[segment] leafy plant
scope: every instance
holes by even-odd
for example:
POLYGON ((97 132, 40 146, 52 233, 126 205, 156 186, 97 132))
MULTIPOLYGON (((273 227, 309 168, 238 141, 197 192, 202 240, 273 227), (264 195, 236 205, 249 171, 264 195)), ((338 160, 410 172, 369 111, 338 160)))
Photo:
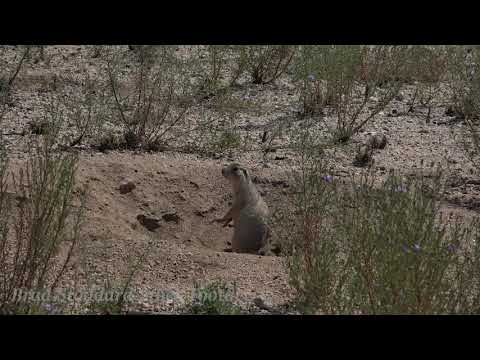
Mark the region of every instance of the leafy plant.
POLYGON ((440 211, 442 180, 441 173, 431 179, 420 174, 412 178, 404 178, 391 174, 385 181, 381 181, 368 172, 363 174, 360 179, 342 182, 331 176, 329 164, 320 152, 304 151, 298 169, 293 175, 294 188, 290 197, 282 207, 286 210, 277 214, 278 234, 291 255, 287 260, 291 283, 298 295, 298 304, 306 313, 337 314, 435 314, 478 313, 480 301, 480 277, 478 271, 480 263, 479 233, 479 218, 470 223, 458 218, 446 218, 440 211))
POLYGON ((79 87, 77 83, 73 78, 73 74, 70 74, 63 79, 65 89, 67 84, 72 84, 76 87, 70 90, 70 95, 61 95, 59 101, 62 106, 61 110, 66 119, 63 122, 67 124, 70 131, 66 134, 66 139, 63 140, 66 146, 71 147, 82 144, 85 140, 93 135, 103 131, 102 126, 105 120, 105 85, 99 81, 94 80, 87 71, 84 71, 80 79, 81 82, 79 87))
POLYGON ((464 120, 465 124, 464 133, 462 139, 462 144, 469 158, 478 170, 479 166, 480 152, 480 100, 480 73, 479 69, 480 63, 480 50, 477 46, 471 47, 456 46, 448 48, 449 69, 447 83, 449 87, 451 96, 451 108, 456 117, 464 120))
POLYGON ((345 142, 388 105, 398 92, 402 84, 398 76, 401 72, 404 58, 406 54, 406 48, 401 46, 358 46, 334 45, 330 46, 302 46, 295 65, 296 78, 302 85, 303 115, 309 115, 331 110, 325 114, 335 117, 335 128, 331 130, 336 141, 345 142))
POLYGON ((267 84, 273 82, 286 72, 296 52, 296 46, 284 45, 273 45, 253 46, 254 45, 237 48, 240 52, 237 62, 239 70, 243 68, 247 69, 251 77, 254 84, 267 84))
POLYGON ((193 297, 190 303, 186 305, 185 312, 189 314, 198 315, 237 315, 241 313, 241 309, 232 302, 232 298, 235 294, 235 285, 232 291, 224 282, 216 281, 203 287, 201 287, 196 283, 193 297))
POLYGON ((12 174, 13 190, 16 195, 16 207, 12 207, 12 201, 4 201, 8 195, 5 177, 6 166, 2 168, 2 185, 0 198, 2 225, 0 244, 0 313, 12 308, 27 313, 33 311, 33 304, 20 304, 14 295, 19 289, 23 291, 54 291, 62 278, 71 260, 79 240, 82 221, 83 203, 77 206, 74 205, 75 185, 75 175, 78 158, 76 154, 69 153, 65 154, 53 151, 54 140, 47 135, 42 143, 32 143, 30 156, 26 164, 17 175, 12 174), (65 248, 65 255, 59 256, 59 250, 65 248), (15 215, 10 218, 10 212, 15 215))
POLYGON ((125 72, 126 65, 117 53, 105 57, 106 61, 107 82, 110 90, 110 100, 111 108, 110 121, 123 129, 125 147, 131 148, 156 144, 161 141, 166 142, 181 135, 181 126, 187 112, 192 105, 191 85, 182 60, 176 57, 171 46, 160 46, 156 47, 142 47, 135 53, 137 57, 137 63, 131 71, 125 72), (179 130, 172 135, 174 129, 179 130), (167 138, 167 134, 172 136, 167 138))
MULTIPOLYGON (((27 46, 21 51, 19 55, 16 55, 17 61, 13 62, 13 66, 4 59, 8 58, 1 53, 0 54, 0 121, 0 125, 8 109, 7 105, 10 103, 10 99, 14 84, 25 62, 29 55, 31 48, 27 46)), ((1 50, 3 52, 7 50, 3 47, 1 50)))
POLYGON ((413 94, 409 103, 409 107, 408 112, 414 112, 416 102, 427 109, 427 113, 425 116, 427 122, 430 122, 431 113, 433 106, 438 104, 442 97, 442 85, 447 75, 448 61, 448 54, 443 47, 424 46, 417 45, 409 47, 403 77, 414 82, 414 89, 413 94))

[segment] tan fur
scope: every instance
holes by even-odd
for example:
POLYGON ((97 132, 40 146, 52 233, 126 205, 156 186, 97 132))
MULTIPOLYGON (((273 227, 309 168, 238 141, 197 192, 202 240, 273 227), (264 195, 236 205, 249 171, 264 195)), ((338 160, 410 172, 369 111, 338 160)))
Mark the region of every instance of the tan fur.
POLYGON ((225 227, 232 219, 234 224, 234 231, 231 243, 233 252, 252 253, 257 253, 267 244, 268 236, 268 231, 267 220, 269 213, 268 207, 252 182, 247 170, 237 163, 234 163, 222 169, 222 175, 229 180, 232 186, 234 199, 232 207, 223 218, 216 220, 219 222, 223 222, 225 227))

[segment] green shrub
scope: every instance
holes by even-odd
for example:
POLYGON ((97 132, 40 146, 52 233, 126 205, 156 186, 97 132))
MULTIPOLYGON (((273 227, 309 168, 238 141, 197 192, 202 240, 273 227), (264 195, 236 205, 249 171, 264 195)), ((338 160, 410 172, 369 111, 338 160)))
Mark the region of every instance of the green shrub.
MULTIPOLYGON (((143 269, 143 265, 146 263, 148 254, 150 253, 152 241, 141 254, 131 254, 128 258, 128 265, 124 274, 115 279, 111 279, 107 278, 102 281, 104 285, 101 292, 104 296, 100 299, 93 299, 86 305, 90 313, 108 315, 117 314, 121 314, 125 312, 126 306, 131 304, 131 297, 134 293, 132 287, 133 281, 136 275, 143 269)), ((84 252, 84 262, 83 266, 85 266, 86 255, 84 252)))
POLYGON ((304 156, 294 176, 294 189, 289 201, 281 206, 287 210, 278 214, 276 221, 279 235, 283 244, 288 244, 288 267, 291 284, 297 292, 299 306, 306 312, 326 314, 431 314, 478 313, 480 309, 480 277, 479 273, 480 257, 480 226, 478 218, 471 223, 452 218, 447 220, 439 210, 441 195, 441 176, 427 177, 421 175, 408 179, 398 177, 392 174, 383 182, 367 172, 361 178, 343 183, 332 176, 327 162, 322 156, 310 152, 304 156))
POLYGON ((239 67, 245 66, 249 73, 254 84, 267 84, 273 82, 286 72, 296 52, 296 46, 284 45, 265 45, 263 46, 247 46, 240 48, 239 67))
POLYGON ((157 144, 161 141, 167 142, 172 138, 177 138, 181 135, 186 113, 193 104, 192 87, 184 61, 176 57, 173 46, 156 46, 154 47, 141 47, 135 52, 136 62, 131 70, 127 71, 130 65, 126 63, 119 49, 112 49, 110 54, 105 55, 107 82, 109 90, 107 102, 110 122, 123 130, 125 146, 132 148, 148 146, 152 144, 157 144), (178 130, 173 135, 174 130, 178 130), (167 134, 172 136, 167 138, 167 134))
POLYGON ((448 53, 444 47, 436 46, 427 46, 415 45, 409 47, 407 53, 404 73, 402 75, 405 82, 412 82, 414 86, 413 94, 409 102, 409 107, 408 112, 414 112, 416 102, 427 109, 426 120, 430 121, 431 112, 434 106, 439 106, 442 102, 442 94, 443 96, 442 86, 447 76, 448 64, 448 53))
POLYGON ((334 45, 330 46, 302 46, 295 65, 295 78, 301 84, 303 108, 303 115, 312 115, 322 112, 334 117, 336 121, 335 129, 331 129, 336 141, 345 142, 390 103, 402 85, 399 76, 403 70, 403 61, 406 55, 406 47, 400 46, 359 46, 334 45))
POLYGON ((453 112, 456 117, 465 120, 464 132, 462 138, 462 143, 467 155, 478 170, 480 163, 480 48, 476 46, 465 47, 463 46, 448 47, 449 54, 448 58, 449 62, 449 70, 447 83, 449 87, 451 97, 450 101, 453 112))
POLYGON ((199 54, 198 57, 207 59, 199 62, 205 63, 206 67, 205 69, 202 68, 198 71, 201 71, 203 80, 202 85, 202 90, 208 95, 216 92, 227 85, 222 80, 227 78, 227 71, 231 71, 232 63, 231 56, 232 58, 232 46, 220 45, 208 45, 204 50, 201 46, 198 50, 199 54), (204 56, 203 52, 207 52, 204 56))
POLYGON ((218 139, 212 144, 214 151, 218 151, 223 152, 227 150, 231 150, 240 147, 241 143, 241 139, 238 133, 233 130, 229 129, 226 129, 225 131, 220 134, 220 138, 218 139))
POLYGON ((22 68, 26 59, 28 58, 31 49, 28 45, 20 51, 20 54, 17 54, 15 61, 11 62, 6 61, 9 58, 2 53, 7 50, 2 47, 0 54, 0 126, 7 111, 7 106, 11 100, 11 95, 15 81, 22 68))
POLYGON ((227 153, 236 149, 243 151, 247 150, 251 144, 251 138, 249 132, 239 129, 238 119, 241 115, 246 113, 255 116, 261 112, 261 108, 256 103, 235 98, 229 91, 221 94, 217 94, 215 98, 204 103, 196 108, 197 117, 200 119, 189 131, 184 132, 187 145, 182 147, 182 150, 187 150, 199 153, 210 154, 217 153, 227 153))
POLYGON ((63 77, 62 91, 66 93, 68 88, 69 96, 60 96, 59 101, 60 109, 65 119, 63 122, 67 127, 64 132, 66 134, 66 138, 62 140, 65 146, 70 147, 80 145, 89 138, 99 133, 105 135, 105 131, 103 127, 106 117, 105 113, 106 107, 105 84, 92 78, 85 69, 80 76, 80 81, 75 80, 76 73, 72 73, 68 74, 63 77))
POLYGON ((236 45, 210 45, 205 47, 198 47, 194 61, 198 72, 201 72, 202 84, 202 89, 208 94, 214 94, 219 90, 235 84, 246 74, 254 84, 265 84, 272 83, 286 73, 297 50, 297 46, 277 45, 248 45, 244 46, 236 45))
POLYGON ((0 196, 1 233, 0 244, 0 312, 10 311, 28 313, 35 311, 35 304, 21 303, 15 296, 16 291, 54 291, 70 263, 78 242, 83 210, 83 202, 79 205, 74 205, 75 187, 75 174, 78 160, 76 154, 70 153, 64 154, 53 151, 54 140, 47 136, 42 143, 32 143, 27 164, 21 169, 18 175, 12 175, 13 191, 16 196, 16 206, 12 207, 12 201, 4 201, 8 193, 6 183, 6 166, 2 167, 0 177, 3 183, 0 196), (61 248, 65 249, 64 255, 60 256, 59 252, 61 248))
POLYGON ((230 289, 224 282, 216 281, 203 287, 201 287, 196 283, 193 297, 190 303, 186 305, 185 310, 186 313, 196 315, 236 315, 241 314, 241 309, 232 302, 232 297, 235 296, 236 288, 230 289))

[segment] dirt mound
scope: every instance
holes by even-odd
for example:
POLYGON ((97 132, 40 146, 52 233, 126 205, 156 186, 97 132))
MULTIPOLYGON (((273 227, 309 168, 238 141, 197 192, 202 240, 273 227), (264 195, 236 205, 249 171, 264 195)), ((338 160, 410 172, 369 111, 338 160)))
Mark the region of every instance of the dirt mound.
MULTIPOLYGON (((135 155, 128 153, 111 152, 107 154, 98 153, 82 155, 77 173, 79 185, 88 184, 85 233, 86 251, 92 255, 94 263, 90 264, 99 277, 106 276, 116 278, 120 270, 124 269, 129 256, 134 258, 148 250, 146 261, 136 277, 134 287, 145 295, 138 298, 148 298, 151 292, 173 289, 181 297, 189 296, 196 282, 206 282, 221 278, 225 281, 236 284, 239 301, 250 303, 258 296, 275 305, 287 302, 290 293, 287 283, 287 275, 281 258, 223 252, 228 245, 233 229, 228 227, 224 228, 211 221, 220 216, 228 209, 231 192, 229 185, 220 174, 222 162, 218 160, 201 160, 185 155, 159 153, 135 155), (159 226, 152 230, 147 229, 137 217, 156 218, 159 226), (129 193, 121 193, 119 186, 126 179, 136 185, 129 193)), ((138 305, 142 308, 160 311, 165 310, 165 304, 141 300, 138 305)), ((269 195, 277 190, 274 186, 267 190, 272 182, 265 181, 259 188, 269 195)), ((258 171, 254 172, 259 176, 266 176, 258 171)))

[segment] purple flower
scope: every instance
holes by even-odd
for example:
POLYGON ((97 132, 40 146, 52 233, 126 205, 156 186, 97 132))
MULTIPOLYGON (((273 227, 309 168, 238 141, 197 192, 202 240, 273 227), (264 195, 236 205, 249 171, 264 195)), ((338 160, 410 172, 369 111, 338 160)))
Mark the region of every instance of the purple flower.
POLYGON ((414 244, 413 247, 412 246, 414 252, 418 252, 422 249, 421 248, 418 244, 414 244))
POLYGON ((45 304, 44 307, 46 311, 50 314, 54 311, 55 307, 53 304, 45 304))
POLYGON ((313 81, 315 80, 315 75, 311 74, 307 76, 308 80, 313 81))
POLYGON ((456 246, 452 244, 450 244, 446 247, 449 252, 454 252, 456 250, 456 246))
POLYGON ((329 183, 332 183, 333 181, 333 176, 329 175, 325 175, 327 176, 322 177, 323 180, 329 183))
POLYGON ((408 190, 406 186, 404 185, 400 185, 394 188, 395 193, 396 192, 407 192, 408 190))

